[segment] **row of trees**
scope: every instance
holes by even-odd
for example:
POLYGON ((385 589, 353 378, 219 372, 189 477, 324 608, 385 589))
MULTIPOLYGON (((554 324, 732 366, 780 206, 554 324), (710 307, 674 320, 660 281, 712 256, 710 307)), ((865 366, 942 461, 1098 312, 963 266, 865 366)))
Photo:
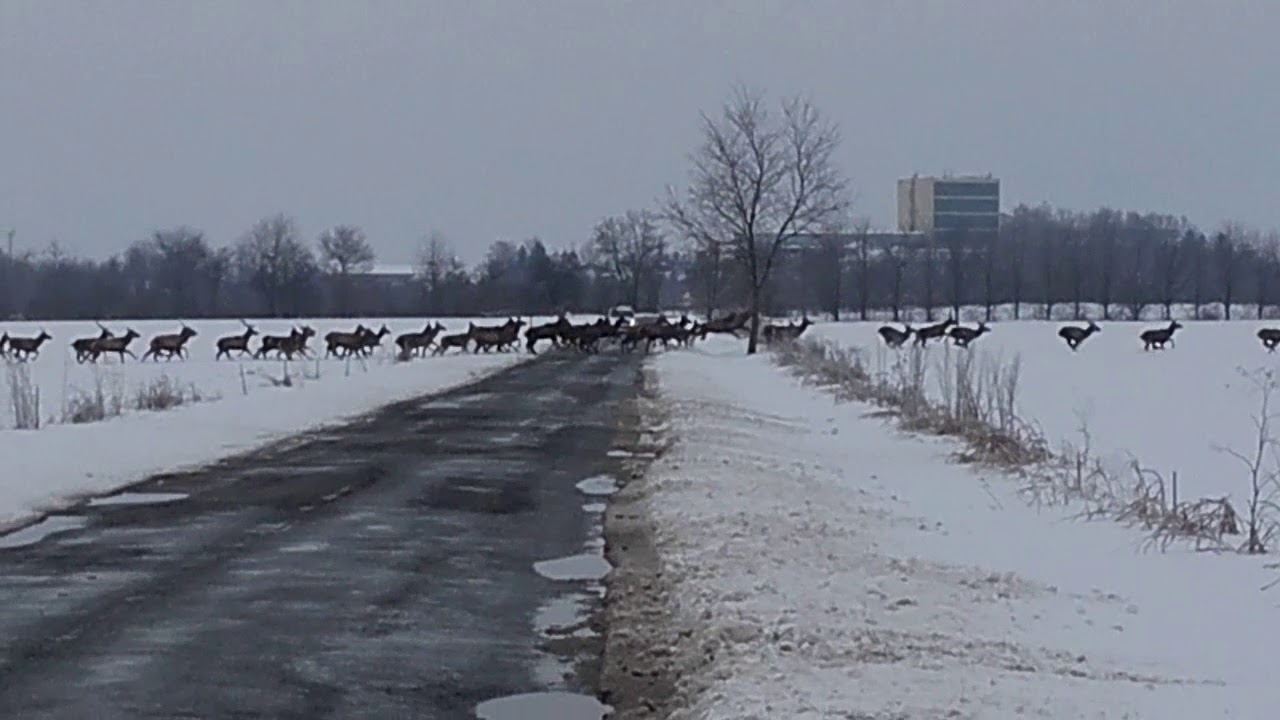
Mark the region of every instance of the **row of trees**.
POLYGON ((550 246, 539 239, 494 242, 480 264, 467 268, 444 236, 434 232, 421 241, 415 277, 370 276, 376 253, 360 228, 340 225, 307 242, 286 214, 263 218, 235 242, 218 248, 200 230, 184 227, 158 231, 104 262, 71 257, 57 248, 5 258, 0 307, 8 317, 42 318, 301 316, 308 315, 423 316, 601 311, 616 303, 700 311, 745 306, 771 315, 800 310, 839 315, 848 309, 865 319, 876 309, 890 310, 897 319, 907 307, 982 305, 1034 305, 1037 316, 1053 316, 1064 305, 1078 317, 1087 303, 1102 303, 1104 317, 1141 317, 1149 307, 1222 305, 1228 320, 1233 306, 1249 302, 1260 317, 1280 302, 1280 238, 1229 223, 1208 234, 1179 217, 1101 209, 1085 213, 1021 205, 1005 218, 998 233, 915 235, 872 233, 867 222, 851 219, 849 186, 833 162, 840 131, 803 98, 786 100, 775 114, 759 94, 741 88, 716 114, 702 116, 702 143, 691 153, 691 172, 685 188, 670 189, 652 210, 630 210, 602 219, 583 241, 550 246))

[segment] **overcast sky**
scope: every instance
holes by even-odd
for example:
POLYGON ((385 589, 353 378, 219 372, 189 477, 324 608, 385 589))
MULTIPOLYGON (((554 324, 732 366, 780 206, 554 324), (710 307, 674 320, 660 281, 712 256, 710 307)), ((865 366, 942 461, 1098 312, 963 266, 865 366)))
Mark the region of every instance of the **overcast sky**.
POLYGON ((914 173, 989 171, 1003 179, 1004 205, 1045 200, 1066 207, 1110 206, 1184 214, 1208 228, 1229 217, 1264 227, 1280 226, 1277 174, 1280 2, 1229 0, 1030 1, 692 0, 298 0, 0 0, 0 228, 17 227, 19 246, 39 249, 55 239, 70 251, 104 257, 157 228, 185 223, 205 230, 216 244, 232 241, 263 215, 283 211, 295 216, 308 239, 336 222, 362 225, 385 262, 410 262, 419 238, 432 227, 446 233, 466 260, 475 261, 491 241, 539 235, 552 244, 581 243, 600 216, 651 204, 667 184, 686 177, 686 154, 697 141, 698 111, 715 108, 740 80, 773 94, 805 92, 844 129, 840 161, 858 192, 857 209, 881 226, 893 222, 894 179, 914 173))

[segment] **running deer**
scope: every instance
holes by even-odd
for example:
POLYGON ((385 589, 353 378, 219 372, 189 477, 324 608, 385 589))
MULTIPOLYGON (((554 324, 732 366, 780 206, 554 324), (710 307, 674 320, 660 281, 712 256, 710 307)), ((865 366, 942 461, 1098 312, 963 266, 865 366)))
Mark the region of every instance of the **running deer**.
POLYGON ((141 335, 131 328, 124 335, 97 338, 90 346, 90 360, 96 362, 100 356, 109 353, 116 353, 122 363, 126 354, 136 359, 136 357, 128 348, 129 344, 141 335))
POLYGON ((338 331, 330 331, 324 337, 326 348, 325 357, 335 356, 340 357, 345 357, 360 350, 366 333, 370 331, 359 323, 353 332, 338 331))
POLYGON ((1094 333, 1100 332, 1100 328, 1092 321, 1089 321, 1086 327, 1082 328, 1075 326, 1064 326, 1058 332, 1058 336, 1064 340, 1072 351, 1076 351, 1080 345, 1094 333))
POLYGON ((446 328, 441 324, 428 322, 422 331, 404 333, 395 338, 395 343, 399 349, 400 356, 406 358, 418 356, 419 352, 425 353, 435 341, 436 337, 446 328))
POLYGON ((361 343, 357 351, 362 355, 367 357, 377 348, 381 346, 382 338, 390 334, 390 331, 384 323, 376 333, 367 329, 362 338, 361 343))
POLYGON ((536 354, 536 344, 541 340, 551 340, 553 347, 559 345, 562 332, 571 325, 570 321, 562 314, 555 321, 539 325, 532 325, 525 331, 526 345, 527 351, 531 354, 536 354))
POLYGON ((898 348, 902 347, 914 331, 909 324, 903 323, 903 329, 901 330, 888 325, 882 326, 877 332, 889 348, 898 348))
POLYGON ((952 327, 956 325, 955 319, 951 317, 940 323, 923 327, 916 330, 916 345, 923 346, 931 340, 944 338, 952 327))
POLYGON ((307 341, 316 334, 314 329, 307 325, 302 325, 300 330, 292 333, 281 343, 277 351, 279 355, 281 355, 288 360, 292 360, 295 355, 308 356, 307 341))
POLYGON ((493 348, 505 350, 518 340, 518 334, 525 321, 512 318, 502 325, 498 326, 477 326, 469 323, 469 334, 475 342, 474 352, 484 351, 488 352, 493 348))
POLYGON ((71 344, 77 363, 83 363, 88 360, 93 359, 93 345, 96 341, 103 340, 113 337, 113 333, 99 322, 96 323, 100 329, 100 334, 95 337, 87 337, 74 340, 71 344))
POLYGON ((1172 321, 1166 328, 1146 330, 1140 334, 1140 339, 1144 344, 1144 350, 1149 350, 1156 349, 1161 350, 1165 348, 1166 343, 1171 347, 1176 347, 1176 343, 1172 342, 1175 330, 1184 327, 1176 321, 1172 321))
POLYGON ((1264 328, 1257 331, 1257 336, 1261 341, 1268 352, 1274 352, 1277 346, 1280 345, 1280 329, 1274 328, 1264 328))
POLYGON ((158 335, 152 338, 149 344, 149 348, 142 357, 143 361, 150 357, 157 362, 161 353, 165 354, 167 360, 171 360, 176 356, 184 359, 186 355, 185 346, 189 340, 197 335, 196 331, 182 323, 180 332, 158 335))
POLYGON ((958 325, 949 329, 949 336, 952 340, 954 345, 963 348, 968 348, 970 343, 991 330, 984 322, 980 322, 976 328, 969 328, 958 325))
POLYGON ((442 355, 448 350, 452 348, 458 348, 465 352, 472 338, 470 329, 466 332, 458 333, 441 336, 433 355, 442 355))
POLYGON ((7 339, 8 351, 16 360, 26 360, 38 357, 41 345, 52 338, 43 328, 38 336, 26 337, 9 336, 6 332, 3 337, 7 339))
POLYGON ((769 344, 777 342, 788 342, 793 341, 799 338, 807 328, 811 326, 812 322, 805 316, 799 324, 771 325, 766 326, 762 331, 762 338, 765 343, 769 344))
POLYGON ((244 325, 245 331, 239 334, 221 337, 216 342, 216 350, 215 361, 225 356, 230 358, 230 353, 237 352, 242 355, 250 354, 249 345, 251 338, 258 333, 256 329, 241 318, 240 322, 244 325))

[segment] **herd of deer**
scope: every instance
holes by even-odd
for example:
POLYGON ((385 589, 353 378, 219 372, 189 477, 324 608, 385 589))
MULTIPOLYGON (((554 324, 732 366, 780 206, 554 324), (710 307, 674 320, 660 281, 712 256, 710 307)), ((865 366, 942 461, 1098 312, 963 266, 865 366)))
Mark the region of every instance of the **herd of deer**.
MULTIPOLYGON (((888 325, 880 327, 878 333, 888 346, 899 349, 914 332, 916 346, 925 346, 930 340, 951 338, 954 345, 967 348, 973 341, 991 330, 986 324, 981 322, 974 329, 957 325, 953 317, 942 322, 915 329, 904 323, 902 330, 888 325)), ((1167 327, 1145 330, 1138 335, 1144 350, 1163 350, 1166 346, 1174 347, 1173 338, 1175 331, 1183 327, 1178 321, 1171 321, 1167 327)), ((1101 331, 1100 327, 1091 320, 1083 327, 1070 325, 1060 328, 1057 334, 1072 351, 1076 351, 1084 341, 1094 334, 1101 331)), ((1280 343, 1280 329, 1261 329, 1257 334, 1267 349, 1273 352, 1280 343)))
MULTIPOLYGON (((538 342, 549 341, 553 347, 596 353, 603 342, 613 342, 624 352, 642 346, 647 353, 656 345, 686 347, 712 334, 740 334, 752 318, 749 312, 736 312, 704 322, 691 321, 686 315, 674 322, 661 315, 633 324, 603 317, 591 322, 575 324, 562 315, 552 322, 528 327, 524 334, 526 351, 536 354, 538 342)), ((452 349, 475 352, 515 350, 526 321, 512 318, 500 325, 488 326, 469 323, 466 331, 445 335, 446 327, 438 322, 428 322, 421 331, 401 333, 393 340, 401 360, 424 356, 429 352, 439 356, 452 349)), ((257 349, 250 349, 251 341, 260 332, 243 319, 244 331, 216 339, 214 360, 248 356, 255 359, 311 357, 308 343, 317 333, 308 324, 292 327, 288 335, 261 335, 257 349)), ((126 356, 139 359, 129 347, 141 335, 131 328, 118 335, 98 321, 99 335, 74 339, 71 344, 77 363, 94 362, 113 355, 123 362, 126 356)), ((376 331, 361 324, 351 331, 334 330, 323 335, 326 358, 369 357, 391 331, 384 325, 376 331)), ((187 344, 199 333, 182 322, 178 332, 154 335, 140 359, 187 359, 187 344)), ((21 361, 37 358, 42 345, 53 338, 44 330, 34 337, 0 335, 0 357, 21 361)), ((812 323, 806 318, 801 324, 769 325, 761 330, 766 342, 798 337, 812 323)))

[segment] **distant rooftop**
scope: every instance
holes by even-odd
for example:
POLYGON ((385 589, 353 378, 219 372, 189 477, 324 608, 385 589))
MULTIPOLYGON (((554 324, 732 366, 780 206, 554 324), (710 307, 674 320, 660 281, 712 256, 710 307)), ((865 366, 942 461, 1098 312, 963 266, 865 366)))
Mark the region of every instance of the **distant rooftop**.
POLYGON ((366 272, 360 274, 371 275, 411 276, 417 274, 417 267, 411 264, 376 263, 366 272))

